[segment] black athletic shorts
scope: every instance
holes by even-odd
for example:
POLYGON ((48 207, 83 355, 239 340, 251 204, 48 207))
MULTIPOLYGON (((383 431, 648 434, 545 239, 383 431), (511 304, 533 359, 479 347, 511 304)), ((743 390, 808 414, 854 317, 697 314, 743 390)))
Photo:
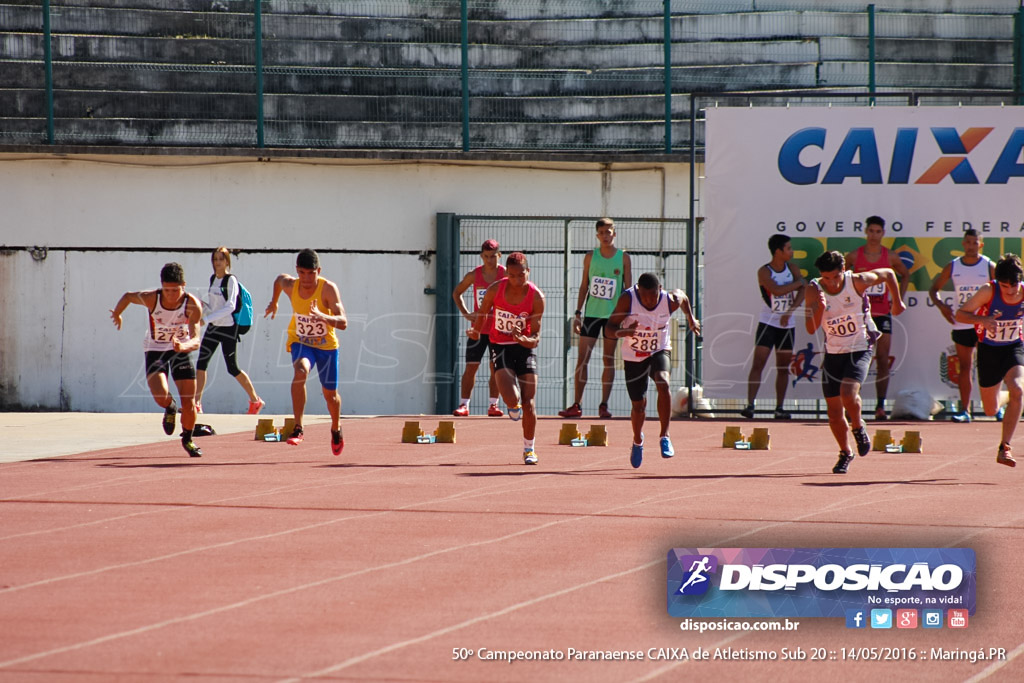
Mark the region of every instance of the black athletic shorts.
POLYGON ((195 380, 196 372, 192 362, 190 354, 170 351, 151 351, 145 352, 145 364, 147 377, 153 374, 161 373, 169 376, 174 380, 195 380))
POLYGON ((850 378, 862 384, 867 376, 870 363, 873 357, 873 350, 869 350, 835 354, 826 353, 821 366, 823 395, 826 399, 840 396, 840 389, 843 379, 850 378))
POLYGON ((477 340, 469 339, 466 348, 466 364, 480 363, 489 346, 489 336, 485 334, 481 334, 477 340))
POLYGON ((1018 342, 1011 345, 998 346, 982 343, 978 343, 977 360, 978 382, 980 387, 985 388, 997 385, 1003 380, 1007 372, 1015 366, 1024 366, 1024 344, 1018 342))
POLYGON ((784 351, 792 351, 794 344, 794 328, 781 328, 769 325, 759 321, 757 328, 755 339, 755 346, 761 346, 778 349, 784 351))
POLYGON ((580 336, 595 338, 599 338, 603 335, 603 331, 608 321, 608 318, 588 317, 583 317, 581 324, 581 329, 580 336))
POLYGON ((630 399, 635 402, 644 400, 649 384, 649 377, 656 373, 664 371, 670 371, 671 365, 670 354, 668 350, 661 350, 640 361, 623 361, 626 386, 630 399))
POLYGON ((975 328, 967 329, 952 330, 951 335, 952 341, 956 344, 967 347, 973 348, 978 345, 978 334, 975 328))
POLYGON ((537 373, 537 362, 534 349, 525 347, 517 343, 515 344, 491 344, 491 357, 496 370, 505 369, 510 369, 518 376, 537 373))
POLYGON ((871 316, 879 332, 885 334, 892 334, 892 315, 879 315, 877 316, 871 316))

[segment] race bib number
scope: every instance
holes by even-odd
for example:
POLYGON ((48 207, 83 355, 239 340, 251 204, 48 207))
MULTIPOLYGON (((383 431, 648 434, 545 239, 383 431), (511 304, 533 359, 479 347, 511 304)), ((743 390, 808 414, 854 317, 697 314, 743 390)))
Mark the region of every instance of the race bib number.
POLYGON ((328 327, 325 321, 295 313, 295 325, 296 335, 301 339, 313 339, 326 337, 328 333, 328 327))
POLYGON ((593 276, 591 280, 589 295, 595 298, 605 300, 611 300, 615 298, 617 287, 617 280, 598 276, 593 276))
POLYGON ((779 297, 772 296, 772 313, 783 314, 789 312, 792 306, 795 296, 795 292, 790 292, 789 294, 779 297))
POLYGON ((857 323, 853 315, 845 315, 825 320, 824 325, 825 330, 828 335, 836 337, 846 337, 853 336, 857 331, 857 323))
POLYGON ((981 285, 964 285, 957 288, 957 308, 961 307, 980 289, 981 285))
POLYGON ((176 339, 180 340, 184 340, 188 339, 187 325, 164 325, 156 323, 153 330, 153 339, 157 342, 168 343, 172 342, 176 339))
POLYGON ((637 356, 646 356, 659 351, 660 337, 658 330, 645 330, 637 329, 629 342, 630 347, 637 356))
POLYGON ((867 296, 874 297, 882 297, 886 295, 886 287, 884 282, 882 283, 878 283, 867 288, 863 293, 867 296))
POLYGON ((487 289, 483 288, 484 289, 475 289, 475 310, 480 308, 482 304, 483 300, 486 295, 487 289))
POLYGON ((996 320, 996 330, 992 337, 993 341, 1004 342, 1013 342, 1021 339, 1022 319, 1017 319, 1013 320, 996 320))
POLYGON ((494 327, 496 331, 508 336, 513 336, 522 332, 525 326, 525 319, 511 312, 495 308, 494 327))

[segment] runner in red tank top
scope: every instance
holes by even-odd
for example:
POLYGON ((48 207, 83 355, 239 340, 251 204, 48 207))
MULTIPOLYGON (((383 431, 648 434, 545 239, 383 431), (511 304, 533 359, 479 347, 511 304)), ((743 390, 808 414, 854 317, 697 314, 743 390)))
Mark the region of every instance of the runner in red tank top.
MULTIPOLYGON (((471 325, 474 321, 476 313, 488 287, 496 281, 505 277, 505 268, 499 264, 501 254, 499 244, 495 239, 488 239, 483 244, 481 250, 482 265, 468 272, 455 288, 452 295, 458 309, 471 325), (463 300, 464 293, 472 288, 473 303, 471 312, 463 300)), ((477 339, 470 341, 466 347, 466 363, 461 382, 461 398, 459 406, 454 411, 454 416, 468 416, 470 412, 469 404, 477 372, 482 359, 489 346, 489 337, 487 333, 491 326, 489 319, 483 326, 484 333, 477 339)), ((504 414, 498 406, 498 391, 493 362, 489 364, 491 371, 489 382, 490 402, 487 415, 499 417, 504 414)))
POLYGON ((537 363, 534 349, 539 345, 541 321, 544 309, 544 295, 529 279, 529 269, 526 257, 519 251, 509 255, 506 264, 506 277, 488 287, 473 325, 467 332, 470 339, 477 339, 487 331, 484 325, 488 319, 493 320, 489 333, 493 360, 499 391, 509 409, 508 413, 513 422, 522 419, 524 440, 524 463, 530 465, 538 463, 534 447, 536 424, 535 400, 537 381, 537 363))
MULTIPOLYGON (((875 286, 866 291, 871 307, 870 314, 881 335, 875 344, 874 360, 876 364, 876 401, 875 420, 888 420, 884 405, 887 394, 890 374, 890 355, 892 328, 891 301, 883 286, 875 286)), ((865 222, 865 245, 846 255, 845 262, 855 274, 883 268, 891 268, 896 274, 901 296, 905 295, 909 281, 909 271, 898 256, 893 252, 883 247, 881 242, 885 231, 885 220, 878 216, 869 216, 865 222)))

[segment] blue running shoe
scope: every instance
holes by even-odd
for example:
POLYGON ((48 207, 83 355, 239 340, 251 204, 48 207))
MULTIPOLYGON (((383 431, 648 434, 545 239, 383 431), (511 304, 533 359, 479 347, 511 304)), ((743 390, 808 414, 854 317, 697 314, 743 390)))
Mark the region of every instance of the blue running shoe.
POLYGON ((951 416, 952 421, 958 423, 971 423, 971 416, 968 411, 964 410, 951 416))
POLYGON ((641 467, 643 456, 643 443, 639 444, 633 444, 631 448, 630 459, 631 466, 635 469, 641 467))
POLYGON ((1005 413, 1005 405, 1000 407, 997 411, 994 416, 996 421, 1002 421, 1005 413))
POLYGON ((513 421, 517 421, 521 420, 523 411, 521 405, 517 405, 509 409, 508 414, 509 418, 513 421))
POLYGON ((670 438, 667 436, 660 438, 660 445, 661 453, 663 458, 670 458, 674 456, 674 450, 670 438))

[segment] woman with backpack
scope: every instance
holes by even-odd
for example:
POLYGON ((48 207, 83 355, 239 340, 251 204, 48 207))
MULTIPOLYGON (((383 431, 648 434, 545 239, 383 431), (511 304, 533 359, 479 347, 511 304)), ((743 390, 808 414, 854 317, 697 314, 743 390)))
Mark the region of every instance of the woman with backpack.
POLYGON ((237 347, 240 334, 248 330, 249 324, 240 329, 238 314, 243 312, 243 305, 248 306, 247 320, 251 322, 251 299, 236 277, 230 273, 231 255, 227 247, 221 246, 213 251, 211 258, 214 272, 211 276, 209 290, 203 304, 203 321, 207 326, 201 342, 196 375, 196 402, 197 412, 202 412, 201 400, 206 383, 206 370, 212 357, 220 345, 229 374, 235 378, 249 397, 248 415, 258 414, 266 404, 257 394, 249 376, 237 366, 237 347))

